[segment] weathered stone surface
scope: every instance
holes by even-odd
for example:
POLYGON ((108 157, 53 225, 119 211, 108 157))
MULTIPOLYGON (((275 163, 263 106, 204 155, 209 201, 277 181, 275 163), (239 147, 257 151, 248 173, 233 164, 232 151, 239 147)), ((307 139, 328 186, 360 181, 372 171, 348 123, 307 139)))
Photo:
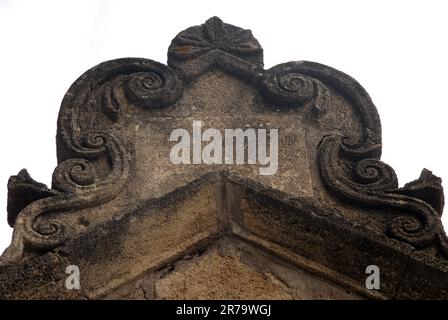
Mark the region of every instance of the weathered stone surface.
POLYGON ((440 219, 445 203, 440 179, 424 168, 420 178, 399 189, 394 169, 381 161, 381 126, 377 110, 361 85, 344 73, 318 63, 299 61, 284 63, 265 70, 263 66, 263 50, 250 31, 226 24, 215 16, 202 25, 189 28, 177 35, 168 50, 168 65, 137 58, 118 59, 102 63, 83 74, 72 86, 64 97, 58 119, 57 142, 58 165, 54 172, 51 188, 36 182, 24 170, 9 180, 8 221, 15 229, 11 245, 0 258, 0 298, 159 299, 364 299, 447 299, 448 241, 440 219), (211 127, 222 133, 227 129, 278 129, 278 169, 271 175, 262 175, 260 163, 195 163, 194 152, 190 164, 173 164, 169 153, 177 142, 169 139, 173 130, 183 128, 191 132, 194 121, 201 121, 202 132, 211 127), (65 268, 70 265, 79 266, 81 283, 79 291, 65 289, 65 268), (381 273, 380 290, 366 289, 366 268, 370 265, 378 266, 381 273))
POLYGON ((90 298, 96 298, 129 281, 148 270, 159 268, 173 259, 181 257, 187 252, 194 251, 212 241, 220 231, 217 201, 219 186, 212 182, 217 177, 205 176, 198 181, 174 192, 166 197, 152 201, 144 202, 115 222, 109 222, 60 249, 64 255, 70 257, 70 263, 78 265, 84 274, 82 281, 85 295, 90 298))
POLYGON ((231 241, 226 239, 212 246, 198 256, 191 256, 161 271, 154 281, 154 298, 163 299, 324 299, 360 299, 359 295, 351 294, 342 288, 318 277, 272 257, 253 246, 248 245, 240 241, 231 241))
POLYGON ((28 259, 21 264, 16 266, 12 266, 6 269, 1 270, 0 280, 1 299, 84 299, 80 292, 75 290, 67 290, 65 284, 66 279, 65 268, 69 264, 67 259, 52 253, 48 253, 40 257, 35 257, 28 259))

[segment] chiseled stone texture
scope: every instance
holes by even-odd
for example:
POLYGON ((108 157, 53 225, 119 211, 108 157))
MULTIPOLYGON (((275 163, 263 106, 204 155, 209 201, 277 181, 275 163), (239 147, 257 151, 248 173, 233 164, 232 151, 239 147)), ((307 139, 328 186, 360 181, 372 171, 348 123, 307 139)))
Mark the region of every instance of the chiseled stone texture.
POLYGON ((148 274, 108 295, 104 299, 257 299, 364 299, 360 295, 350 292, 329 280, 300 269, 239 240, 231 239, 223 239, 209 247, 199 253, 187 256, 154 273, 148 274))
MULTIPOLYGON (((381 160, 382 139, 380 117, 370 97, 358 82, 342 72, 316 62, 292 61, 263 69, 263 48, 250 31, 227 24, 214 16, 201 25, 188 28, 177 35, 169 46, 167 64, 141 58, 123 58, 104 62, 87 71, 74 82, 64 97, 59 114, 56 141, 58 162, 50 187, 33 180, 25 169, 8 181, 8 222, 14 229, 12 242, 0 258, 0 298, 9 299, 325 299, 448 299, 448 239, 441 223, 444 201, 441 179, 424 168, 419 178, 400 188, 394 169, 381 160), (254 129, 278 129, 278 170, 272 175, 260 175, 261 164, 218 163, 173 164, 169 153, 178 141, 169 141, 174 129, 185 129, 192 135, 193 121, 202 121, 201 132, 214 127, 222 135, 225 129, 254 129), (65 289, 66 269, 69 265, 79 266, 81 287, 78 291, 65 289), (380 268, 380 289, 366 289, 366 268, 372 264, 380 268)), ((206 146, 205 137, 200 149, 206 146)))
POLYGON ((164 299, 259 299, 357 299, 358 295, 348 293, 340 287, 310 274, 262 253, 253 247, 237 243, 221 243, 216 247, 193 260, 175 264, 177 268, 162 276, 155 284, 156 297, 164 299))

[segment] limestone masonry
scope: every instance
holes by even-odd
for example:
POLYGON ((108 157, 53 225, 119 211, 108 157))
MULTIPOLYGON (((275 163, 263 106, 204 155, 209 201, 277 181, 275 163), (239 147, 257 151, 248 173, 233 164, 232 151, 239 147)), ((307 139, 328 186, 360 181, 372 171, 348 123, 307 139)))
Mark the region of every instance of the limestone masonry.
POLYGON ((215 16, 199 26, 193 26, 179 33, 168 48, 168 65, 142 58, 126 58, 104 62, 89 70, 76 80, 64 97, 59 113, 56 145, 58 161, 50 188, 33 180, 25 169, 10 178, 8 185, 8 222, 14 229, 12 242, 0 258, 0 299, 448 299, 448 240, 441 222, 444 198, 440 179, 424 168, 418 179, 399 188, 395 171, 381 160, 381 125, 377 110, 365 90, 350 76, 321 64, 304 61, 287 62, 265 70, 263 66, 263 49, 250 31, 224 23, 215 16), (246 135, 240 142, 244 149, 224 149, 225 131, 238 128, 246 135), (179 146, 178 137, 170 139, 174 130, 183 128, 193 135, 179 146), (201 135, 193 134, 192 124, 199 122, 201 126, 201 135), (268 174, 260 174, 260 169, 272 168, 268 174), (205 156, 215 157, 221 161, 209 161, 205 156), (170 152, 181 160, 170 160, 170 152))

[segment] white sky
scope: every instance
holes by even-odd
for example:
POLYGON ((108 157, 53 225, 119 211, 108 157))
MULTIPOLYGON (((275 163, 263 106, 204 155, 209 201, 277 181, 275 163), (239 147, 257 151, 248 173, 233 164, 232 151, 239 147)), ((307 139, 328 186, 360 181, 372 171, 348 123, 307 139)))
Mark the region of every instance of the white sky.
MULTIPOLYGON (((446 89, 448 70, 448 1, 290 1, 193 1, 92 1, 0 0, 0 100, 2 111, 0 119, 0 146, 2 154, 0 173, 0 251, 9 244, 12 230, 6 223, 7 179, 23 168, 27 168, 33 178, 49 185, 56 162, 55 136, 57 115, 63 95, 76 78, 91 67, 106 60, 124 57, 144 57, 166 63, 166 52, 172 38, 180 31, 190 26, 203 23, 207 18, 216 15, 228 23, 251 29, 263 47, 266 68, 291 60, 309 60, 319 62, 343 71, 358 80, 368 91, 379 111, 383 128, 383 160, 396 170, 401 185, 418 177, 422 168, 427 168, 448 181, 447 150, 444 143, 448 132, 446 89)), ((448 227, 448 217, 444 217, 444 223, 448 227)))

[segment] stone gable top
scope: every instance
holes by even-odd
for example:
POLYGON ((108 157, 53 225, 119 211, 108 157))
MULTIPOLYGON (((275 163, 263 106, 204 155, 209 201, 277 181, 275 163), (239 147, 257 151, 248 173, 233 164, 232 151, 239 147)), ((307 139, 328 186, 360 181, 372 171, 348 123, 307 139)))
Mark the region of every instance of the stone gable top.
POLYGON ((215 16, 201 25, 191 27, 179 33, 168 47, 168 65, 144 58, 124 58, 104 62, 87 71, 74 82, 63 99, 58 118, 57 141, 58 164, 53 174, 51 189, 33 180, 25 169, 9 179, 8 186, 8 222, 14 229, 12 242, 0 259, 0 297, 12 298, 55 297, 101 298, 146 273, 158 270, 183 257, 194 254, 224 239, 233 239, 317 275, 368 298, 448 298, 448 240, 441 222, 444 198, 440 179, 424 168, 419 178, 400 188, 393 168, 381 161, 381 125, 377 110, 366 91, 351 77, 328 66, 308 61, 293 61, 263 69, 263 48, 250 31, 225 23, 215 16), (279 128, 278 170, 275 175, 259 175, 257 166, 230 164, 174 164, 169 161, 171 132, 177 128, 191 129, 193 121, 201 121, 203 128, 279 128), (63 289, 64 269, 67 264, 77 264, 83 272, 83 290, 74 294, 63 289), (382 272, 381 290, 373 291, 364 288, 367 265, 378 265, 382 272))

